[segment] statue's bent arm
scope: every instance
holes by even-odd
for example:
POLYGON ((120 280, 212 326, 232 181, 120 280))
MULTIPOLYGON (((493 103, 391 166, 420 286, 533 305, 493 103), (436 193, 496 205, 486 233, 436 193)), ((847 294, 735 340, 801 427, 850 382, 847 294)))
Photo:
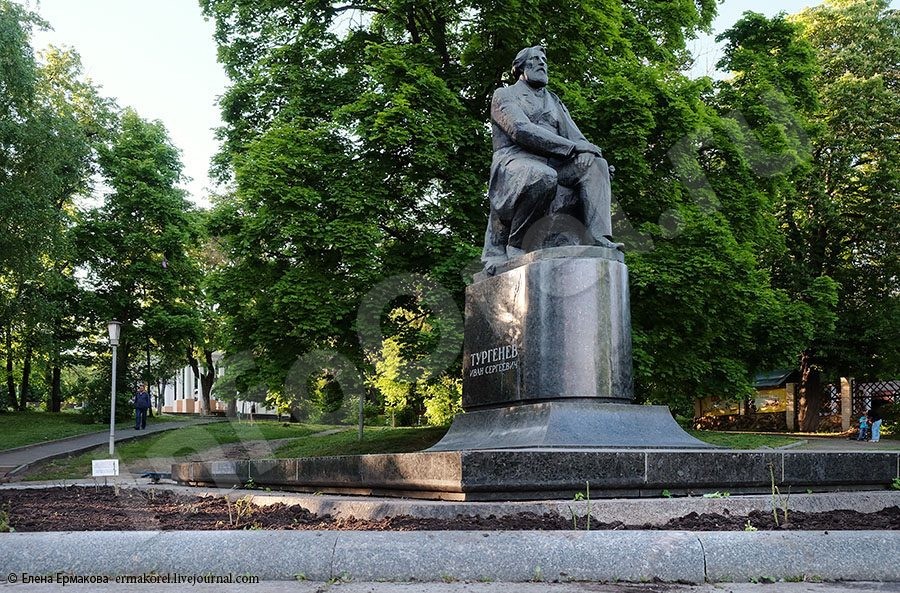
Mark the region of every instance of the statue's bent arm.
POLYGON ((548 129, 531 122, 521 107, 517 105, 514 101, 506 100, 495 95, 492 105, 492 119, 516 144, 532 153, 550 157, 566 158, 571 156, 575 150, 576 142, 554 133, 548 129))

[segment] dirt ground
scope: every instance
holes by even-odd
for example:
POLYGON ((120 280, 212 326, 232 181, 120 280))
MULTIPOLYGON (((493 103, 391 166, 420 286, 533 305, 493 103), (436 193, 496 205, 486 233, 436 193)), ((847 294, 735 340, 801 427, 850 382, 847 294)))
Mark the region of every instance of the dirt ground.
MULTIPOLYGON (((244 499, 232 503, 221 497, 180 495, 170 491, 142 490, 108 487, 82 487, 71 486, 40 489, 13 489, 0 491, 0 529, 5 522, 16 531, 199 530, 265 529, 326 530, 573 530, 572 519, 557 515, 524 513, 511 516, 482 518, 458 516, 453 519, 423 519, 401 516, 372 521, 326 516, 317 517, 299 505, 288 506, 281 504, 259 507, 244 499)), ((815 513, 790 512, 786 523, 780 515, 777 527, 771 512, 753 512, 746 516, 693 513, 660 525, 592 522, 591 530, 655 529, 706 531, 746 530, 749 525, 758 530, 900 530, 900 507, 895 506, 876 513, 861 513, 849 510, 815 513)), ((579 523, 579 530, 585 527, 583 518, 579 523)))

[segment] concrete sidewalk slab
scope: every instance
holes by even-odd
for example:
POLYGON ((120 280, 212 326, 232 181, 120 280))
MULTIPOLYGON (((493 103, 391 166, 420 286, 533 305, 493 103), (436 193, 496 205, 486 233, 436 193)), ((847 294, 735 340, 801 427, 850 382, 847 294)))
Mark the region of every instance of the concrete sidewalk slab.
POLYGON ((896 560, 900 551, 900 532, 884 531, 775 532, 768 531, 751 533, 732 532, 698 533, 703 548, 706 565, 706 578, 710 581, 747 581, 765 576, 788 580, 863 580, 874 579, 891 582, 900 581, 900 564, 896 560))
MULTIPOLYGON (((456 582, 452 583, 390 583, 378 582, 326 583, 306 581, 294 582, 280 581, 261 581, 253 584, 197 584, 190 586, 190 591, 198 593, 257 593, 262 590, 271 593, 507 593, 517 593, 895 593, 900 592, 900 584, 871 582, 809 583, 794 583, 780 582, 760 584, 744 583, 732 583, 693 585, 665 584, 577 583, 517 583, 513 588, 507 583, 456 582)), ((184 584, 150 584, 128 585, 113 582, 109 584, 67 584, 63 590, 60 584, 14 585, 0 584, 0 589, 9 588, 9 592, 52 593, 62 590, 72 593, 104 593, 112 591, 119 593, 171 593, 184 590, 184 584)))
POLYGON ((85 575, 197 574, 226 575, 252 575, 262 580, 289 581, 375 580, 444 582, 455 580, 518 582, 537 581, 603 581, 699 583, 725 581, 822 579, 827 581, 858 580, 900 581, 900 568, 892 560, 900 554, 900 532, 863 532, 819 533, 635 531, 631 532, 308 532, 220 531, 216 532, 101 532, 13 533, 0 535, 0 564, 7 573, 54 574, 59 571, 85 575))

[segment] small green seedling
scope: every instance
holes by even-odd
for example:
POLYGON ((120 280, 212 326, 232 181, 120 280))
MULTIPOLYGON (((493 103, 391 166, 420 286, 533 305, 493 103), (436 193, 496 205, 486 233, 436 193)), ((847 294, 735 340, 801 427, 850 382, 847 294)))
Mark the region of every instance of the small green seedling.
POLYGON ((0 533, 14 532, 15 530, 10 526, 9 519, 9 515, 8 511, 4 509, 0 509, 0 533))
POLYGON ((730 493, 726 491, 727 492, 714 491, 716 492, 708 493, 703 495, 704 498, 725 498, 730 496, 730 493))

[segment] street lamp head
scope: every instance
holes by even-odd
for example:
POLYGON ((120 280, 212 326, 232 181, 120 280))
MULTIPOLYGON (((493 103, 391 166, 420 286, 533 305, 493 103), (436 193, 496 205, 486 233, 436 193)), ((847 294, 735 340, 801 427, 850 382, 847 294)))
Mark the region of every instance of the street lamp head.
POLYGON ((120 322, 113 320, 108 323, 109 342, 111 346, 118 346, 120 334, 121 324, 120 322))

